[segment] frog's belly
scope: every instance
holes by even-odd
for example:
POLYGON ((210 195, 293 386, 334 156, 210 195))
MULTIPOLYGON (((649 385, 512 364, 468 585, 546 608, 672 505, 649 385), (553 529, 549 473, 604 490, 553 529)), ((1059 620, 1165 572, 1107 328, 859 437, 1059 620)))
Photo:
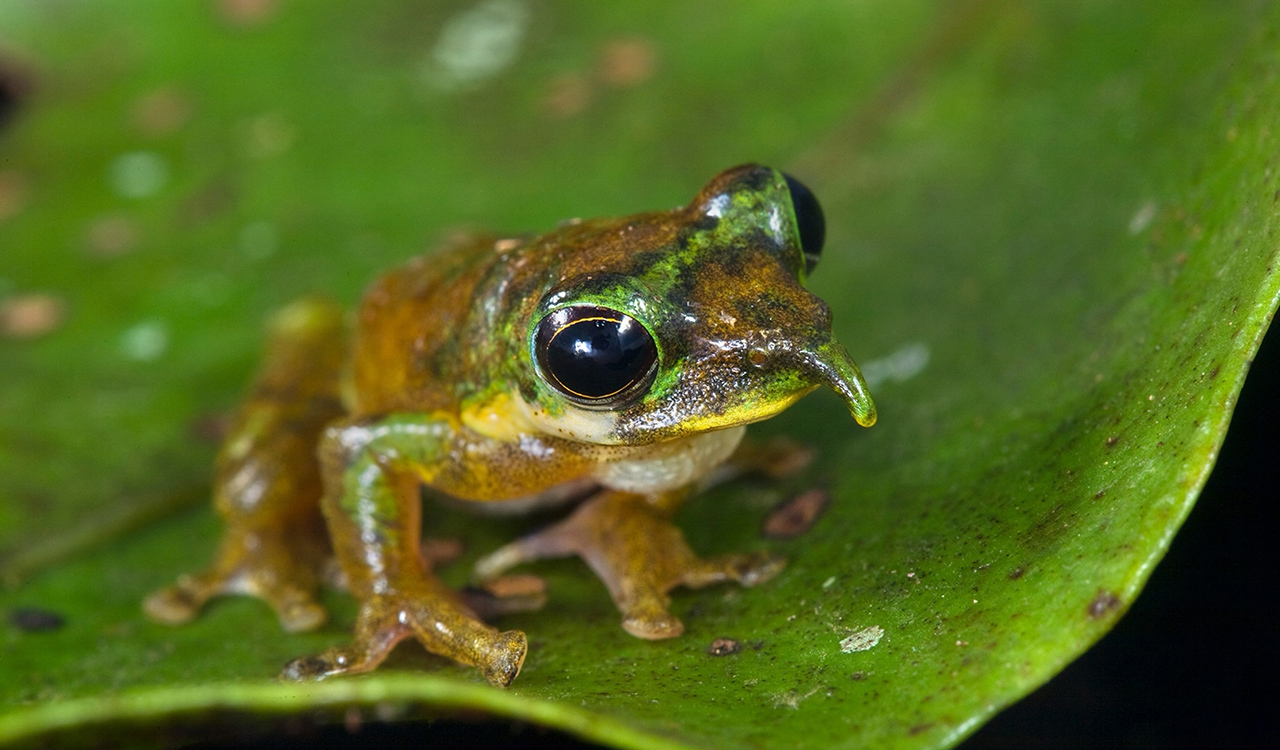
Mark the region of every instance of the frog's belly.
POLYGON ((656 494, 676 489, 712 476, 716 468, 729 458, 740 443, 745 433, 745 425, 654 445, 641 457, 614 458, 614 451, 606 451, 611 457, 598 463, 591 476, 559 484, 536 494, 511 499, 476 502, 455 499, 451 503, 470 511, 490 515, 517 515, 553 507, 582 499, 601 487, 640 494, 656 494))
POLYGON ((557 507, 584 499, 598 489, 600 485, 595 479, 585 478, 560 484, 537 494, 502 500, 491 500, 479 502, 457 498, 445 495, 442 500, 449 506, 481 515, 502 517, 521 515, 557 507))

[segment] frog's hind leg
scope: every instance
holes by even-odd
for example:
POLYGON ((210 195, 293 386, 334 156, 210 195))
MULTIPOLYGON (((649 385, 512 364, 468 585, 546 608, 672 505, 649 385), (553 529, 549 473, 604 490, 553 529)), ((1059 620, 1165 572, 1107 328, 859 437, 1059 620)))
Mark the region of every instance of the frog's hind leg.
POLYGON ((782 558, 767 554, 733 554, 704 559, 697 556, 669 517, 685 494, 677 492, 651 498, 607 489, 588 500, 563 521, 505 546, 476 562, 476 576, 487 580, 522 562, 573 555, 581 556, 605 584, 623 617, 623 629, 637 637, 653 640, 675 637, 683 632, 683 623, 668 611, 670 590, 680 585, 695 588, 732 580, 749 587, 774 577, 785 566, 782 558))
POLYGON ((213 565, 201 573, 181 576, 175 585, 153 592, 143 607, 154 620, 177 625, 193 619, 209 599, 220 594, 247 594, 264 600, 275 610, 282 626, 291 632, 312 629, 324 623, 327 613, 314 597, 326 565, 332 555, 319 505, 322 488, 316 449, 323 427, 343 415, 339 390, 348 339, 341 309, 329 302, 311 299, 294 302, 271 318, 265 361, 248 398, 238 411, 216 461, 215 506, 227 525, 213 565))

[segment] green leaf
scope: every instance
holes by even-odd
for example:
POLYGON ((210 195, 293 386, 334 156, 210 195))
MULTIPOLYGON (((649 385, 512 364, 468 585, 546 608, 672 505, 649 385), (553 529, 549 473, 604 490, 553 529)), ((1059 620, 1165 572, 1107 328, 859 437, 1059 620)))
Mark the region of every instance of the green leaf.
MULTIPOLYGON (((175 3, 10 1, 0 5, 0 84, 20 98, 17 117, 0 136, 0 556, 10 623, 0 633, 0 743, 211 718, 213 711, 336 716, 352 704, 382 718, 479 710, 555 726, 616 747, 947 747, 1050 677, 1101 636, 1136 597, 1210 472, 1249 362, 1275 310, 1280 84, 1280 11, 1246 0, 1136 2, 650 3, 641 8, 563 0, 175 3), (204 502, 213 450, 209 425, 233 406, 255 360, 261 322, 273 308, 320 290, 352 303, 376 271, 427 249, 460 225, 530 231, 570 216, 614 215, 683 203, 719 169, 748 159, 785 167, 809 183, 827 208, 829 245, 812 287, 834 307, 838 333, 872 378, 882 421, 868 432, 841 416, 831 394, 811 396, 756 432, 799 437, 822 450, 804 477, 777 485, 733 483, 695 501, 679 519, 700 552, 769 547, 789 555, 788 570, 762 588, 678 593, 673 609, 688 625, 682 638, 652 644, 626 636, 602 586, 575 560, 534 567, 550 584, 549 606, 502 622, 529 632, 533 649, 515 686, 503 692, 409 644, 373 675, 301 687, 272 681, 286 660, 344 641, 353 613, 347 596, 329 596, 335 621, 317 634, 285 635, 260 602, 220 600, 196 624, 169 630, 141 617, 142 596, 210 558, 220 526, 204 502), (760 522, 782 497, 822 484, 834 500, 810 533, 792 542, 761 541, 760 522), (486 55, 440 54, 478 16, 489 33, 486 55), (20 608, 48 610, 66 622, 49 633, 16 626, 20 608), (706 653, 717 636, 748 645, 730 657, 706 653)), ((444 574, 460 584, 472 559, 520 533, 522 521, 479 519, 428 503, 428 533, 465 536, 469 554, 444 574)))

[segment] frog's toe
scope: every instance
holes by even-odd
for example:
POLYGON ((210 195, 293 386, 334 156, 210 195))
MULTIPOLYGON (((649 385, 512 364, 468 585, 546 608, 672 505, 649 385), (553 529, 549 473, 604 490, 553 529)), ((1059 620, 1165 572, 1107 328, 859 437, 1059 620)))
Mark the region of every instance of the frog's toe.
POLYGON ((499 687, 506 687, 518 676, 527 652, 527 637, 522 631, 506 631, 499 633, 487 646, 488 658, 480 667, 481 673, 490 684, 499 687))
POLYGON ((482 620, 489 621, 496 617, 509 614, 536 611, 544 606, 547 599, 545 581, 534 575, 517 575, 489 579, 481 586, 470 586, 458 592, 464 604, 482 620))
POLYGON ((323 606, 307 595, 299 595, 285 598, 279 601, 270 602, 275 609, 282 628, 288 632, 306 632, 318 628, 327 621, 327 613, 323 606))
POLYGON ((750 587, 766 582, 778 574, 786 565, 786 558, 767 552, 755 552, 744 554, 729 554, 706 559, 697 559, 682 572, 680 583, 691 588, 700 588, 723 582, 733 581, 745 586, 750 587))
POLYGON ((398 639, 394 639, 390 644, 382 644, 381 648, 370 650, 359 649, 359 643, 350 648, 331 648, 319 654, 294 659, 286 665, 279 676, 279 680, 293 682, 306 682, 317 681, 334 676, 369 671, 382 661, 398 639))
POLYGON ((298 658, 288 663, 279 676, 281 680, 294 682, 317 681, 334 676, 367 672, 378 666, 386 657, 394 646, 410 634, 407 629, 389 624, 376 630, 371 630, 367 626, 362 631, 358 626, 356 640, 347 647, 335 647, 314 655, 298 658))
POLYGON ((341 673, 341 669, 336 666, 327 654, 322 654, 298 658, 288 663, 284 668, 279 676, 280 680, 294 682, 317 681, 334 674, 341 673))
POLYGON ((511 542, 484 556, 476 562, 473 569, 475 578, 480 581, 488 581, 496 578, 518 565, 543 559, 550 559, 568 556, 579 552, 581 545, 581 532, 578 526, 570 522, 561 522, 511 542))
POLYGON ((143 605, 144 612, 154 621, 168 625, 181 625, 189 622, 195 618, 212 594, 208 587, 200 584, 190 576, 182 576, 174 586, 165 587, 154 592, 145 599, 143 605))
POLYGON ((677 637, 683 633, 684 627, 680 619, 671 614, 663 607, 636 607, 626 611, 622 621, 622 626, 625 631, 635 637, 647 640, 662 640, 677 637))

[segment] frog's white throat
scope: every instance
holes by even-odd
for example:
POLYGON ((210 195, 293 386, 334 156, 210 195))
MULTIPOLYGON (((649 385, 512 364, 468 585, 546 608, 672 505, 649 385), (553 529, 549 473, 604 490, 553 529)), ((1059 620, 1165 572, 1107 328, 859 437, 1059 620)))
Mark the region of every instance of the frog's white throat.
POLYGON ((706 478, 735 451, 745 433, 745 425, 712 430, 674 439, 636 446, 627 446, 619 443, 615 433, 616 416, 610 412, 573 409, 552 415, 535 408, 517 394, 512 399, 523 423, 519 428, 598 446, 599 450, 593 451, 597 462, 591 476, 602 486, 620 491, 650 494, 673 490, 706 478))
POLYGON ((609 410, 593 410, 577 408, 568 408, 553 414, 546 410, 532 405, 517 393, 511 396, 522 420, 537 432, 579 442, 600 445, 622 445, 616 434, 618 416, 609 410))
POLYGON ((647 445, 637 456, 599 462, 593 476, 600 484, 614 490, 646 494, 653 494, 673 490, 708 477, 733 454, 745 435, 746 426, 738 426, 647 445))

